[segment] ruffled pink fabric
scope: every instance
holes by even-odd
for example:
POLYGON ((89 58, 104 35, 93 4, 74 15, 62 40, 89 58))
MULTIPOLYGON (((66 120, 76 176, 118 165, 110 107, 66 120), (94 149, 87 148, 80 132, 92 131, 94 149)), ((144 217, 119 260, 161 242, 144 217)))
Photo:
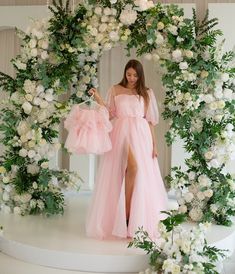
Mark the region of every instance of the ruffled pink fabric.
POLYGON ((72 153, 83 154, 91 153, 96 154, 102 154, 108 151, 112 148, 111 139, 110 141, 109 133, 112 129, 112 125, 109 119, 109 113, 105 107, 101 106, 97 109, 83 109, 78 106, 80 105, 75 105, 69 114, 64 123, 65 128, 68 130, 68 135, 65 143, 65 147, 72 153))
POLYGON ((158 112, 156 99, 152 90, 149 91, 150 95, 150 100, 146 116, 145 113, 145 106, 143 98, 135 95, 122 94, 114 95, 114 88, 110 88, 108 96, 108 107, 110 112, 110 116, 113 117, 113 129, 110 136, 112 143, 112 149, 101 156, 92 199, 87 217, 86 230, 88 236, 102 239, 116 236, 125 238, 134 236, 138 228, 142 226, 149 234, 153 238, 158 238, 158 233, 157 226, 160 219, 164 218, 160 211, 167 209, 167 196, 163 181, 160 172, 157 158, 152 158, 153 145, 149 121, 154 125, 158 122, 158 112), (125 173, 127 166, 128 152, 130 148, 137 163, 137 169, 131 203, 131 209, 128 227, 126 224, 125 191, 125 173))

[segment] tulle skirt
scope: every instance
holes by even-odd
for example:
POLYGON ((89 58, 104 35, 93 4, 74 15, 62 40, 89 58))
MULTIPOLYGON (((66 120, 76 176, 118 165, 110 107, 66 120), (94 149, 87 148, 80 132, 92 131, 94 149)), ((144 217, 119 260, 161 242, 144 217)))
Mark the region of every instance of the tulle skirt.
POLYGON ((113 126, 110 136, 112 143, 112 149, 101 156, 100 162, 96 179, 95 187, 87 217, 86 230, 88 236, 101 239, 108 238, 114 236, 125 238, 128 237, 133 237, 137 229, 142 226, 149 234, 153 238, 158 238, 158 222, 164 215, 159 211, 166 210, 167 206, 167 198, 166 191, 161 176, 157 158, 152 158, 152 152, 153 146, 151 132, 148 123, 144 118, 138 117, 120 117, 115 120, 113 126), (137 170, 131 202, 129 224, 127 227, 126 219, 125 196, 125 173, 127 166, 127 161, 129 148, 130 148, 137 163, 137 170))

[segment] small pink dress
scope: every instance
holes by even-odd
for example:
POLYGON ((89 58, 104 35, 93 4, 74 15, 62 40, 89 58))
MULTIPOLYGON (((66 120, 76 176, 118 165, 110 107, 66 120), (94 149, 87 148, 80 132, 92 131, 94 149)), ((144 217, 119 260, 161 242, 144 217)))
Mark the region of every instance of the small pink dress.
POLYGON ((98 106, 92 109, 88 108, 82 108, 78 105, 74 105, 64 123, 65 128, 68 130, 68 135, 66 140, 65 145, 69 152, 79 154, 85 154, 89 153, 98 154, 102 154, 110 150, 112 146, 110 138, 109 133, 112 129, 112 125, 109 119, 109 113, 107 109, 103 106, 98 106))
POLYGON ((153 238, 158 238, 157 224, 163 217, 160 211, 167 209, 167 196, 160 172, 157 158, 152 158, 153 146, 151 132, 148 122, 150 122, 154 125, 158 124, 159 115, 156 100, 153 91, 149 90, 150 101, 145 116, 145 108, 143 98, 136 95, 120 94, 115 96, 115 85, 109 90, 107 101, 110 113, 113 119, 113 129, 110 134, 112 145, 112 149, 101 156, 92 199, 87 217, 86 230, 88 236, 102 239, 114 236, 125 238, 134 236, 137 229, 142 226, 149 234, 153 238), (127 165, 127 161, 129 146, 137 163, 137 170, 131 202, 129 225, 126 224, 125 199, 125 172, 127 165))

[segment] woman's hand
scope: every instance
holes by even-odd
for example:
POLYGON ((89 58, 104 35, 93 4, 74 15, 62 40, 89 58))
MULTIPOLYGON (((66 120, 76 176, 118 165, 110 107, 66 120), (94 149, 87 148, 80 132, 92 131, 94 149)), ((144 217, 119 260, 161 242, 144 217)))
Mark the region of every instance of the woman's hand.
POLYGON ((93 88, 92 88, 87 92, 92 96, 93 96, 97 103, 102 104, 103 102, 102 98, 97 89, 93 88))

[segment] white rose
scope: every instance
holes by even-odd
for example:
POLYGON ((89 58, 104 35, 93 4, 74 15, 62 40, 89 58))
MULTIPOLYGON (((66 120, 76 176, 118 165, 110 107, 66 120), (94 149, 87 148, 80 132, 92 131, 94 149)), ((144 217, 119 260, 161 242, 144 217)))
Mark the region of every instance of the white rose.
POLYGON ((29 158, 33 158, 36 154, 37 153, 33 150, 29 150, 28 152, 28 156, 29 158))
POLYGON ((8 193, 6 192, 4 192, 2 196, 2 200, 6 202, 9 201, 10 197, 8 193))
POLYGON ((217 159, 212 159, 208 164, 209 166, 215 168, 219 168, 221 165, 218 161, 217 159))
POLYGON ((45 60, 49 58, 48 52, 46 51, 42 51, 41 56, 42 59, 45 60))
POLYGON ((177 49, 173 51, 172 54, 173 60, 177 62, 181 62, 182 60, 182 53, 180 49, 177 49))
POLYGON ((225 73, 221 74, 221 79, 224 83, 225 82, 229 80, 229 74, 228 73, 225 73))
POLYGON ((180 213, 186 213, 187 211, 187 206, 183 205, 181 205, 178 210, 180 213))
POLYGON ((156 62, 160 60, 160 58, 158 54, 154 53, 152 55, 152 59, 156 62))
POLYGON ((131 9, 126 9, 122 10, 122 11, 120 15, 120 20, 122 24, 126 25, 130 25, 132 24, 136 21, 137 17, 137 12, 135 10, 131 9))
POLYGON ((105 32, 107 28, 108 27, 106 23, 102 23, 99 27, 99 31, 101 32, 105 32))
POLYGON ((35 208, 37 204, 37 203, 35 199, 32 199, 30 202, 30 206, 31 208, 35 208))
POLYGON ((214 101, 214 97, 210 94, 207 94, 203 96, 203 100, 207 103, 209 104, 210 103, 214 101))
POLYGON ((233 124, 229 123, 228 123, 225 128, 226 128, 227 131, 233 131, 234 128, 233 124))
POLYGON ((187 58, 193 58, 193 52, 190 50, 185 50, 184 53, 187 58))
POLYGON ((218 114, 214 116, 213 115, 213 120, 217 122, 221 122, 221 121, 223 117, 223 115, 218 114))
POLYGON ((193 200, 194 196, 193 193, 189 192, 187 192, 184 196, 185 201, 188 203, 189 203, 193 200))
POLYGON ((159 32, 156 36, 156 42, 159 46, 160 45, 164 43, 164 38, 159 32))
POLYGON ((54 100, 54 96, 50 93, 46 93, 45 96, 45 100, 49 102, 52 102, 54 100))
POLYGON ((216 214, 218 210, 218 206, 215 204, 211 204, 210 207, 211 212, 215 214, 216 214))
POLYGON ((178 35, 178 27, 173 25, 169 25, 168 29, 170 33, 172 33, 174 35, 178 35))
POLYGON ((204 155, 204 156, 207 160, 211 160, 212 159, 214 155, 212 151, 207 151, 204 155))
POLYGON ((38 50, 35 48, 31 50, 30 53, 32 57, 37 57, 38 53, 38 50))
POLYGON ((103 13, 107 16, 111 15, 112 14, 112 10, 108 7, 106 7, 105 9, 104 7, 103 13))
POLYGON ((118 1, 116 0, 110 0, 111 5, 112 4, 114 4, 118 1))
POLYGON ((209 105, 209 109, 212 110, 216 110, 217 108, 217 102, 211 102, 209 105))
POLYGON ((195 172, 191 171, 190 171, 188 175, 189 180, 194 180, 196 176, 195 172))
POLYGON ((49 45, 47 40, 40 40, 38 43, 40 48, 44 49, 48 49, 48 47, 49 45))
POLYGON ((205 196, 203 192, 199 191, 196 195, 199 200, 204 200, 205 198, 205 196))
POLYGON ((213 196, 213 190, 209 189, 205 191, 204 194, 205 196, 209 198, 213 196))
POLYGON ((179 67, 181 70, 185 70, 189 67, 188 66, 187 62, 180 62, 179 67))
POLYGON ((49 104, 46 100, 42 100, 40 104, 40 108, 45 109, 47 108, 49 104))
POLYGON ((24 157, 26 157, 28 155, 28 151, 26 149, 22 148, 19 152, 19 156, 24 157))
POLYGON ((40 105, 40 104, 42 100, 41 98, 37 97, 36 96, 33 100, 33 104, 37 106, 40 105))
POLYGON ((32 106, 29 102, 25 102, 22 106, 23 109, 26 114, 30 114, 32 110, 32 106))
POLYGON ((41 167, 46 169, 47 168, 49 167, 49 162, 43 162, 41 165, 41 167))
POLYGON ((31 49, 35 48, 37 44, 37 41, 35 39, 31 39, 28 44, 31 49))
POLYGON ((114 31, 111 31, 109 34, 109 36, 111 40, 112 41, 117 42, 120 38, 118 32, 114 31))
POLYGON ((101 18, 101 22, 104 23, 109 21, 109 18, 107 16, 103 15, 101 18))
POLYGON ((218 101, 217 102, 217 108, 219 109, 223 109, 225 106, 226 105, 224 101, 222 100, 218 101))
POLYGON ((233 91, 230 89, 226 88, 225 90, 224 88, 224 98, 229 99, 227 100, 232 100, 233 96, 233 91))
POLYGON ((199 182, 201 187, 205 187, 206 185, 206 187, 211 185, 211 182, 210 177, 209 179, 206 175, 202 174, 198 177, 198 182, 199 182))
POLYGON ((189 214, 190 218, 194 221, 200 221, 203 215, 203 211, 202 213, 201 209, 197 208, 194 208, 190 210, 189 214))
POLYGON ((157 27, 158 30, 160 30, 164 29, 165 26, 163 22, 158 22, 157 27))
POLYGON ((93 28, 90 30, 90 34, 95 37, 96 35, 97 37, 98 32, 99 31, 95 28, 93 28))
POLYGON ((38 173, 39 171, 39 167, 35 164, 29 164, 27 167, 27 173, 34 175, 38 173))
POLYGON ((36 88, 37 95, 43 92, 44 92, 45 89, 43 85, 38 85, 36 88))
POLYGON ((102 8, 100 7, 95 7, 95 11, 94 9, 95 14, 100 15, 102 14, 102 8))

